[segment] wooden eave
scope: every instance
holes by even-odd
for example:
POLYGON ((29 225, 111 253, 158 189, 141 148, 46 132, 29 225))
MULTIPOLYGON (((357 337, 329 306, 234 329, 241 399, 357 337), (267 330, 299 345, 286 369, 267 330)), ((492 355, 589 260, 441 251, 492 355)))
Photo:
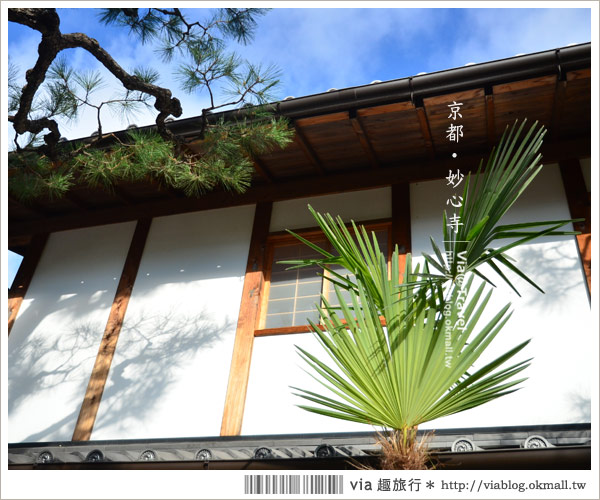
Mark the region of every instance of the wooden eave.
MULTIPOLYGON (((537 75, 509 72, 475 80, 470 86, 454 76, 466 73, 465 67, 443 72, 450 85, 433 87, 429 95, 417 85, 419 76, 408 80, 412 92, 385 92, 392 84, 399 88, 404 81, 378 83, 360 88, 363 93, 379 91, 378 98, 367 101, 358 99, 343 101, 344 96, 359 95, 358 90, 348 89, 338 91, 340 104, 328 108, 319 102, 336 102, 334 92, 299 99, 315 102, 314 109, 304 105, 301 112, 294 111, 295 100, 274 104, 274 110, 289 118, 297 137, 288 147, 256 158, 253 186, 242 195, 216 191, 197 199, 186 198, 181 192, 161 186, 154 182, 122 183, 111 193, 98 188, 78 187, 61 200, 40 199, 28 204, 12 198, 8 199, 9 247, 17 250, 33 234, 105 224, 207 209, 378 187, 401 182, 413 182, 444 177, 450 168, 474 169, 499 139, 505 128, 516 120, 538 121, 548 129, 543 148, 544 162, 548 163, 589 156, 591 148, 591 63, 585 58, 570 69, 567 63, 554 67, 544 62, 537 75), (445 132, 451 122, 448 116, 448 103, 462 102, 460 120, 464 133, 458 144, 449 142, 445 132), (459 155, 455 160, 451 156, 453 151, 459 155)), ((180 120, 189 128, 195 119, 180 120)), ((489 66, 505 61, 481 64, 483 71, 489 66)))

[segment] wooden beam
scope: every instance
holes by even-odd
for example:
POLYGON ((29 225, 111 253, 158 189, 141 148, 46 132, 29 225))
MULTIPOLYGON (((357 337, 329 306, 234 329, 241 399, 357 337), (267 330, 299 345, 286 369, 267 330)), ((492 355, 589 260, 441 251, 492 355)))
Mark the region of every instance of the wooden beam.
POLYGON ((488 145, 491 149, 496 143, 495 115, 494 102, 494 98, 493 94, 486 94, 485 97, 486 122, 487 140, 488 145))
POLYGON ((326 173, 324 168, 320 160, 302 131, 301 127, 295 124, 295 132, 294 140, 298 146, 302 149, 307 158, 310 162, 315 168, 319 174, 323 175, 326 173))
POLYGON ((73 441, 86 441, 90 439, 101 400, 128 305, 136 278, 152 219, 145 218, 139 220, 135 229, 108 319, 93 369, 91 374, 72 438, 73 441))
POLYGON ((375 168, 379 168, 380 164, 369 138, 360 120, 355 111, 354 111, 349 114, 349 118, 353 128, 359 140, 364 151, 368 158, 371 167, 375 168))
POLYGON ((231 364, 220 435, 226 436, 239 435, 241 430, 248 382, 254 337, 254 332, 259 314, 260 296, 264 281, 265 257, 265 252, 271 217, 272 202, 257 203, 254 219, 241 302, 231 364))
POLYGON ((32 279, 48 239, 48 233, 42 233, 33 236, 18 270, 8 294, 8 307, 9 311, 8 326, 8 332, 9 336, 19 310, 32 279))
MULTIPOLYGON (((389 186, 396 183, 422 181, 445 178, 448 174, 448 170, 456 168, 458 160, 450 158, 433 161, 415 161, 402 163, 392 162, 384 164, 378 169, 372 169, 366 163, 361 170, 328 174, 323 176, 296 178, 270 184, 252 187, 242 195, 219 191, 210 192, 199 198, 186 198, 171 200, 155 200, 124 207, 101 208, 84 214, 72 214, 58 215, 40 220, 9 220, 8 233, 9 247, 15 238, 42 232, 49 232, 129 221, 145 217, 157 217, 204 210, 251 204, 264 201, 277 201, 389 186)), ((585 157, 590 155, 591 141, 589 137, 544 144, 541 151, 546 164, 573 157, 585 157)), ((462 173, 477 168, 479 161, 489 155, 489 148, 485 148, 460 156, 460 166, 462 173)))
POLYGON ((428 153, 428 156, 432 161, 435 157, 435 151, 433 145, 432 137, 425 110, 423 107, 417 107, 415 108, 425 146, 428 153))
POLYGON ((90 209, 89 205, 86 203, 74 193, 72 191, 68 191, 65 195, 65 198, 75 205, 78 209, 86 211, 90 209))
POLYGON ((116 197, 122 202, 126 205, 134 205, 135 201, 131 195, 123 188, 119 186, 113 186, 113 190, 116 197))
POLYGON ((576 219, 584 217, 585 221, 574 224, 574 230, 582 232, 577 237, 579 252, 582 266, 584 271, 589 292, 591 293, 591 205, 580 164, 578 159, 572 157, 572 159, 560 161, 559 165, 571 218, 576 219))
POLYGON ((411 223, 410 200, 410 184, 406 182, 392 185, 392 221, 391 238, 392 250, 397 244, 399 251, 399 267, 401 278, 403 275, 406 262, 406 254, 411 252, 411 223))
POLYGON ((172 199, 175 198, 182 198, 186 196, 184 192, 180 189, 176 188, 172 186, 161 186, 161 189, 168 194, 168 197, 172 199))
POLYGON ((253 158, 253 164, 254 168, 258 175, 268 182, 268 183, 272 183, 273 181, 272 175, 269 172, 267 168, 261 160, 257 158, 253 158))
POLYGON ((8 193, 8 200, 12 203, 16 204, 21 208, 43 217, 47 215, 43 208, 35 202, 31 201, 25 203, 20 201, 12 195, 8 193))
POLYGON ((24 254, 16 250, 25 247, 30 244, 30 243, 34 235, 22 235, 24 236, 12 237, 9 243, 8 249, 14 252, 24 255, 24 254))

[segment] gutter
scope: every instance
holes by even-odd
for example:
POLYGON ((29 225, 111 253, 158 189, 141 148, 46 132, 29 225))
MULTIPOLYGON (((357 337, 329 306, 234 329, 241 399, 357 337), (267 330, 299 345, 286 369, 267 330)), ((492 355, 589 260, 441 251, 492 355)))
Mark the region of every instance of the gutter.
POLYGON ((505 82, 522 80, 539 76, 557 74, 560 80, 565 78, 566 72, 587 67, 591 65, 591 43, 577 45, 483 63, 390 81, 377 84, 373 84, 313 95, 277 103, 276 108, 280 114, 290 118, 335 112, 355 108, 359 108, 410 100, 419 104, 423 98, 476 88, 489 87, 505 82))

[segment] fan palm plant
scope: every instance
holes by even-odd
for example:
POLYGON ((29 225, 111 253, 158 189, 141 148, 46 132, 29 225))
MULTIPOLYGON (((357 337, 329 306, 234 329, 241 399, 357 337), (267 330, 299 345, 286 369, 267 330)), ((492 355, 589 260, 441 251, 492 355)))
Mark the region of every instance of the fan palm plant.
POLYGON ((319 214, 309 208, 334 251, 329 252, 297 235, 299 239, 323 256, 317 259, 286 261, 296 267, 316 264, 326 270, 324 277, 332 282, 339 305, 333 305, 323 296, 319 311, 320 325, 311 322, 311 328, 330 359, 325 361, 298 347, 299 354, 309 367, 311 373, 328 391, 326 395, 295 387, 296 394, 314 405, 299 405, 303 409, 326 416, 378 426, 390 431, 383 448, 396 456, 382 463, 394 468, 421 468, 425 466, 424 450, 417 445, 417 427, 423 423, 475 407, 515 391, 525 378, 519 376, 531 360, 510 361, 528 344, 526 340, 485 365, 474 369, 475 364, 510 318, 510 304, 503 307, 484 325, 480 319, 491 297, 490 278, 481 272, 481 265, 487 263, 498 276, 516 290, 505 271, 509 270, 541 290, 505 253, 509 250, 544 235, 578 234, 571 231, 560 231, 570 220, 501 225, 500 220, 542 168, 538 152, 545 131, 534 124, 522 139, 523 123, 506 131, 483 171, 481 163, 476 178, 466 177, 459 217, 463 224, 456 235, 446 229, 447 215, 443 216, 445 245, 443 254, 432 238, 433 255, 424 254, 424 265, 414 265, 409 253, 403 270, 399 269, 398 248, 394 249, 390 272, 385 255, 380 251, 375 235, 352 223, 350 231, 341 219, 319 214), (328 268, 338 264, 350 272, 348 277, 328 268), (498 241, 508 238, 513 242, 498 246, 498 241), (483 279, 479 285, 474 284, 475 275, 483 279))

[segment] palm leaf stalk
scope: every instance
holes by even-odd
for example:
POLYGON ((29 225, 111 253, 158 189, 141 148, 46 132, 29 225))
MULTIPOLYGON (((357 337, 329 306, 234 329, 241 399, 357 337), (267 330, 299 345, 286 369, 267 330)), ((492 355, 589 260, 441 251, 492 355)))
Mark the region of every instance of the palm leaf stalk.
POLYGON ((400 467, 423 466, 423 448, 416 445, 418 425, 473 408, 516 391, 525 378, 519 376, 532 359, 512 360, 529 343, 528 339, 482 366, 478 361, 509 319, 511 305, 507 304, 485 323, 480 319, 493 294, 478 266, 486 262, 514 289, 509 279, 499 268, 500 263, 539 289, 504 253, 509 250, 544 235, 577 234, 571 231, 558 231, 571 220, 502 225, 498 222, 540 171, 538 152, 543 134, 534 124, 524 139, 518 140, 523 126, 504 135, 497 150, 493 152, 483 173, 479 170, 474 182, 467 176, 460 215, 464 225, 453 240, 445 228, 447 260, 432 238, 434 256, 426 255, 423 266, 414 265, 409 253, 401 275, 398 247, 394 249, 390 270, 375 236, 352 222, 350 231, 342 219, 320 214, 309 208, 333 249, 329 252, 297 235, 299 239, 321 254, 321 258, 284 262, 297 267, 317 264, 325 270, 332 265, 341 265, 351 273, 349 277, 327 271, 323 276, 332 282, 339 305, 332 305, 324 295, 319 310, 320 325, 310 322, 312 330, 329 359, 323 360, 297 346, 310 374, 327 390, 327 395, 295 387, 295 394, 312 404, 298 405, 308 411, 335 418, 369 424, 391 431, 382 449, 398 454, 395 460, 387 458, 382 463, 400 467), (503 238, 518 239, 495 250, 490 243, 503 238), (483 277, 481 284, 474 285, 475 276, 483 277), (349 302, 341 293, 349 291, 349 302))

